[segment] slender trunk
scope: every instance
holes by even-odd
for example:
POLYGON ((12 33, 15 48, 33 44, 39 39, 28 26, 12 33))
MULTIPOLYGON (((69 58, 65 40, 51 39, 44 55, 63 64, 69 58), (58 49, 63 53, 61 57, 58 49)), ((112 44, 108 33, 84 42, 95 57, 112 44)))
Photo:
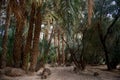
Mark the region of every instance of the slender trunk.
POLYGON ((60 62, 60 30, 58 30, 58 65, 62 64, 60 62))
POLYGON ((24 51, 23 56, 23 61, 22 68, 25 70, 27 70, 29 59, 28 59, 31 52, 32 39, 33 35, 34 19, 35 13, 35 3, 32 3, 32 8, 30 16, 30 20, 29 24, 30 26, 29 27, 27 39, 24 51))
MULTIPOLYGON (((56 29, 54 29, 54 42, 55 52, 57 56, 59 54, 57 54, 56 45, 57 47, 56 42, 56 29)), ((57 57, 55 58, 55 62, 57 62, 57 57)))
POLYGON ((91 20, 93 11, 93 0, 88 0, 88 26, 92 25, 91 24, 91 20))
POLYGON ((103 49, 105 53, 105 57, 108 70, 111 70, 112 68, 110 64, 109 58, 109 54, 108 56, 109 52, 108 53, 107 48, 105 44, 105 41, 101 41, 102 45, 103 45, 103 49))
POLYGON ((76 58, 74 53, 70 50, 70 53, 72 57, 73 61, 75 65, 78 69, 81 69, 81 66, 79 62, 76 58))
MULTIPOLYGON (((64 47, 64 42, 62 38, 62 61, 63 65, 65 62, 65 58, 64 47)), ((64 32, 62 35, 63 39, 64 37, 64 32)))
POLYGON ((37 59, 39 52, 39 39, 41 28, 42 20, 41 11, 40 13, 40 8, 38 7, 37 9, 35 23, 35 29, 34 33, 33 46, 31 54, 31 58, 30 71, 33 72, 35 71, 35 68, 37 63, 37 59))
POLYGON ((51 47, 51 41, 52 41, 54 28, 53 28, 50 35, 48 43, 48 48, 46 52, 47 55, 45 56, 48 56, 50 45, 51 47))
POLYGON ((48 42, 48 36, 49 38, 48 33, 48 29, 45 29, 45 38, 48 42))
MULTIPOLYGON (((44 56, 48 56, 51 44, 52 39, 53 37, 53 33, 54 29, 52 29, 52 33, 51 31, 50 36, 48 40, 48 46, 45 52, 46 55, 44 56)), ((45 60, 45 62, 46 62, 46 61, 45 60)))
POLYGON ((69 52, 71 55, 73 61, 76 67, 78 67, 80 70, 81 68, 80 62, 76 59, 75 54, 78 50, 76 51, 72 51, 74 50, 70 49, 69 43, 68 45, 67 41, 64 40, 64 38, 61 39, 66 43, 67 48, 68 46, 69 52))
POLYGON ((5 26, 5 32, 3 38, 2 49, 3 47, 1 60, 2 61, 1 64, 1 68, 5 68, 6 66, 6 60, 7 48, 7 44, 8 40, 7 42, 8 38, 8 31, 10 23, 10 4, 8 4, 7 9, 7 14, 5 26))

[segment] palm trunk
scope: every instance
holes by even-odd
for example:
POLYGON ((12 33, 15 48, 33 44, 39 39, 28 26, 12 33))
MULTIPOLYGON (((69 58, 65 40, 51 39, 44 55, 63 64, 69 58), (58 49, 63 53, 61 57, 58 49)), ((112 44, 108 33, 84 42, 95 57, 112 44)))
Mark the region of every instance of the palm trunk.
POLYGON ((49 38, 48 33, 48 29, 45 29, 45 38, 48 42, 48 36, 49 38))
POLYGON ((3 37, 3 41, 2 48, 3 48, 2 53, 1 62, 2 60, 1 64, 1 68, 5 68, 6 66, 6 60, 7 48, 7 44, 8 40, 7 42, 8 38, 8 31, 10 23, 10 4, 8 4, 7 9, 7 14, 5 28, 5 33, 3 37))
POLYGON ((18 21, 17 20, 17 24, 18 22, 15 34, 14 47, 13 58, 14 56, 14 66, 16 67, 20 67, 21 61, 21 55, 22 51, 21 53, 22 43, 22 36, 23 28, 24 24, 23 26, 24 22, 18 21))
POLYGON ((60 31, 58 29, 58 65, 62 64, 60 62, 60 31))
POLYGON ((93 11, 93 0, 88 0, 88 26, 92 25, 91 24, 91 20, 93 11))
MULTIPOLYGON (((57 56, 56 43, 56 30, 55 32, 56 29, 54 27, 54 42, 55 52, 57 56)), ((57 62, 57 57, 55 58, 55 62, 57 62)))
POLYGON ((35 29, 34 33, 33 46, 31 54, 31 58, 30 71, 33 72, 35 71, 35 68, 37 63, 37 59, 39 52, 39 38, 41 29, 42 19, 41 14, 39 6, 37 9, 35 23, 35 29))
MULTIPOLYGON (((64 48, 64 42, 62 38, 62 63, 64 64, 65 63, 65 59, 64 48)), ((64 32, 62 35, 63 39, 64 37, 64 32)))
POLYGON ((14 63, 14 67, 20 67, 21 63, 21 56, 22 50, 21 52, 22 44, 22 35, 24 27, 25 22, 24 24, 25 21, 24 14, 23 12, 25 12, 21 10, 24 10, 20 8, 22 7, 19 6, 17 1, 13 0, 11 1, 13 6, 12 7, 13 13, 15 14, 17 26, 16 27, 15 37, 14 44, 13 53, 14 63))
POLYGON ((30 16, 30 24, 29 22, 30 27, 29 27, 27 39, 24 51, 23 56, 23 61, 22 68, 25 70, 27 70, 29 59, 28 58, 31 52, 32 39, 33 33, 33 29, 34 25, 33 27, 34 21, 35 9, 35 5, 36 4, 32 3, 32 8, 30 16))

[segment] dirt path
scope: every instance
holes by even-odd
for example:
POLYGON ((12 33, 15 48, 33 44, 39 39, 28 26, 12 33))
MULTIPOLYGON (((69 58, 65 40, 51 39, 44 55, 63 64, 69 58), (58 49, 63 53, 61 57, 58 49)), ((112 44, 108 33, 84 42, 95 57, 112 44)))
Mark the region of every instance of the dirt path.
MULTIPOLYGON (((100 70, 101 69, 103 68, 97 67, 88 67, 88 69, 86 71, 82 72, 81 72, 78 74, 77 75, 74 71, 73 73, 73 67, 53 67, 55 68, 50 68, 52 72, 52 74, 46 79, 44 80, 120 80, 120 74, 115 72, 111 72, 100 70), (99 74, 99 76, 95 76, 97 77, 93 76, 94 71, 95 72, 98 72, 99 74)), ((8 77, 5 78, 8 78, 3 80, 42 80, 41 77, 36 75, 37 76, 29 76, 25 75, 27 76, 17 77, 12 78, 8 77)), ((2 80, 1 78, 0 80, 2 80)))

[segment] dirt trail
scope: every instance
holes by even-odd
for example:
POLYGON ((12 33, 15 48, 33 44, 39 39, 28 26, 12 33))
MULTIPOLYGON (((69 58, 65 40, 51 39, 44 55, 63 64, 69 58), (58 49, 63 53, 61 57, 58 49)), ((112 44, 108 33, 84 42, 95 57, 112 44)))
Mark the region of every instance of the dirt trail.
MULTIPOLYGON (((73 67, 58 67, 50 68, 52 72, 52 74, 46 79, 44 80, 120 80, 120 74, 115 72, 111 72, 105 71, 98 69, 101 67, 92 67, 88 66, 87 70, 83 72, 81 72, 78 74, 77 75, 74 71, 73 73, 73 67), (95 72, 98 72, 99 74, 99 76, 95 76, 97 77, 93 76, 94 71, 95 72)), ((3 80, 41 80, 42 80, 40 76, 34 75, 36 76, 32 76, 24 75, 26 76, 19 77, 9 78, 11 77, 6 77, 6 79, 3 80)), ((4 79, 0 79, 1 80, 2 80, 4 79)))

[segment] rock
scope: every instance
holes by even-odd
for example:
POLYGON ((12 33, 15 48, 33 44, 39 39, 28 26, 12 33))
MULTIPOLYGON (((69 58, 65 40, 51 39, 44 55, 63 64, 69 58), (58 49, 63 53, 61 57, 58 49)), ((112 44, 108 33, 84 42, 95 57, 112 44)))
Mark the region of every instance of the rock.
POLYGON ((43 72, 44 74, 46 71, 46 74, 51 75, 51 70, 47 68, 45 68, 43 72))
POLYGON ((81 70, 76 67, 75 66, 73 70, 75 73, 79 73, 79 71, 81 70))
POLYGON ((29 76, 34 76, 35 74, 35 72, 28 71, 27 74, 29 76))
POLYGON ((51 67, 57 67, 59 65, 56 63, 54 63, 49 66, 51 67))
POLYGON ((71 66, 71 63, 66 63, 65 67, 66 66, 67 67, 71 66))
POLYGON ((47 68, 45 68, 42 73, 41 75, 41 79, 46 79, 50 74, 51 76, 51 70, 47 68))
POLYGON ((5 69, 5 75, 13 77, 20 76, 21 76, 25 75, 25 71, 21 69, 17 68, 12 68, 8 67, 6 68, 5 69))
POLYGON ((66 65, 62 64, 61 63, 61 67, 64 67, 66 65))
POLYGON ((46 75, 42 75, 41 78, 42 79, 46 79, 48 77, 46 75))
POLYGON ((0 69, 0 75, 3 75, 4 73, 4 69, 0 69))
POLYGON ((98 72, 93 72, 95 73, 92 75, 97 76, 100 74, 98 72))
POLYGON ((0 75, 0 80, 14 80, 12 78, 4 75, 2 75, 1 77, 0 75))
POLYGON ((44 69, 45 68, 41 68, 39 69, 41 70, 37 71, 37 75, 41 75, 43 73, 44 69))
POLYGON ((46 67, 45 66, 43 62, 44 61, 38 61, 36 65, 35 72, 36 70, 36 72, 40 70, 40 68, 46 67))

